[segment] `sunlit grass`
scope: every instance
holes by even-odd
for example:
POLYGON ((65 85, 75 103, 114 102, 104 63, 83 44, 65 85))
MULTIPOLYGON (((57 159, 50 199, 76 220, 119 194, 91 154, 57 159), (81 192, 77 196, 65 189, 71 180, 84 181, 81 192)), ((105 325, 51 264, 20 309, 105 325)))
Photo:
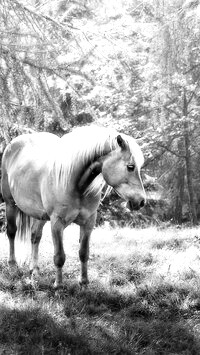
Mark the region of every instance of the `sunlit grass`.
POLYGON ((106 227, 95 229, 91 239, 89 270, 90 284, 87 290, 82 290, 79 285, 80 265, 78 257, 79 240, 79 228, 73 225, 66 229, 64 239, 64 245, 67 258, 63 269, 64 279, 64 287, 60 293, 56 294, 53 288, 53 284, 55 275, 53 261, 53 247, 48 224, 44 231, 40 249, 40 265, 41 277, 35 285, 31 285, 29 275, 28 265, 21 266, 17 269, 10 269, 7 265, 8 242, 5 236, 1 234, 0 265, 0 353, 11 354, 117 354, 200 354, 200 233, 198 228, 179 229, 175 228, 159 229, 154 227, 141 230, 127 228, 117 229, 106 227))

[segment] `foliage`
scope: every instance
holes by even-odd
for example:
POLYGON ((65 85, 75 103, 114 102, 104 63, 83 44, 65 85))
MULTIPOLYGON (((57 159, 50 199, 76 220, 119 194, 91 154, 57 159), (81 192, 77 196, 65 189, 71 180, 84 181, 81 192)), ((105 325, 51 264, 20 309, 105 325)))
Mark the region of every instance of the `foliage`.
POLYGON ((133 228, 143 228, 149 225, 158 225, 161 221, 165 221, 170 214, 169 210, 170 206, 169 199, 166 199, 161 186, 155 181, 157 180, 145 175, 144 186, 145 190, 147 194, 147 202, 145 206, 142 210, 138 211, 131 212, 126 206, 126 202, 123 202, 113 189, 110 194, 102 197, 102 201, 99 208, 97 218, 97 225, 102 225, 106 223, 112 227, 117 226, 123 227, 127 225, 133 228))
POLYGON ((4 0, 0 5, 0 80, 0 100, 1 104, 0 121, 0 138, 3 144, 26 129, 47 130, 60 135, 70 130, 72 126, 87 124, 93 122, 114 127, 139 138, 146 157, 145 169, 147 174, 157 176, 159 184, 164 186, 165 194, 163 198, 167 200, 165 215, 180 223, 186 218, 196 224, 200 214, 198 203, 200 197, 198 192, 200 175, 199 166, 199 120, 200 104, 199 100, 200 88, 199 84, 200 36, 199 23, 200 1, 171 0, 166 2, 132 0, 108 1, 88 0, 84 1, 40 0, 18 1, 4 0))
POLYGON ((78 40, 78 34, 74 33, 73 26, 64 26, 49 16, 41 14, 39 4, 35 3, 36 8, 32 9, 24 5, 18 1, 5 0, 0 6, 0 15, 2 20, 0 25, 1 39, 0 61, 1 73, 0 77, 1 83, 1 124, 3 136, 7 141, 12 134, 9 130, 15 124, 17 130, 21 132, 21 126, 25 126, 40 130, 48 129, 52 125, 52 131, 67 130, 69 125, 70 115, 72 115, 72 103, 68 100, 72 98, 67 95, 67 82, 66 78, 72 74, 76 76, 80 76, 88 80, 87 76, 81 70, 80 58, 75 53, 72 62, 70 59, 70 53, 66 55, 78 40), (64 55, 66 60, 64 64, 61 62, 64 55), (66 117, 66 110, 68 106, 68 117, 66 117), (73 61, 76 55, 76 63, 73 61))

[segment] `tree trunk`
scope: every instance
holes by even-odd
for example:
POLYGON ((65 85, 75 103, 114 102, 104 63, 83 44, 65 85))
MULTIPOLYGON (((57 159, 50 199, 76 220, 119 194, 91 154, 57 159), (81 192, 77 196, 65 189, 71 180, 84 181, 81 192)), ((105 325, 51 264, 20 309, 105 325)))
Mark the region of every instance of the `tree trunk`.
POLYGON ((178 168, 177 185, 177 193, 175 205, 175 221, 179 224, 181 224, 183 220, 183 212, 184 194, 185 176, 185 167, 182 160, 180 160, 178 164, 178 168))
POLYGON ((187 102, 186 95, 184 92, 184 101, 183 112, 185 117, 184 128, 184 133, 185 153, 186 171, 187 181, 187 185, 188 191, 189 201, 190 219, 193 224, 197 224, 197 217, 195 201, 194 195, 193 184, 192 176, 193 172, 192 171, 192 161, 190 148, 191 148, 189 132, 189 123, 187 117, 187 102))

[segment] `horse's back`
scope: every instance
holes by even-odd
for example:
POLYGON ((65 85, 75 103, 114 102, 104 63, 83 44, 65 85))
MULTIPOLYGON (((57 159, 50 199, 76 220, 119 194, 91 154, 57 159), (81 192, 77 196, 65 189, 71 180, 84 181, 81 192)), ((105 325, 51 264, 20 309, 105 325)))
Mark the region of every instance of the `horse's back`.
POLYGON ((53 151, 55 146, 59 140, 57 136, 53 134, 45 132, 40 132, 42 133, 24 134, 19 136, 15 138, 9 143, 4 152, 2 160, 2 169, 8 171, 18 164, 23 165, 27 165, 25 164, 29 161, 30 164, 31 159, 35 159, 32 163, 42 162, 42 159, 47 159, 53 151))

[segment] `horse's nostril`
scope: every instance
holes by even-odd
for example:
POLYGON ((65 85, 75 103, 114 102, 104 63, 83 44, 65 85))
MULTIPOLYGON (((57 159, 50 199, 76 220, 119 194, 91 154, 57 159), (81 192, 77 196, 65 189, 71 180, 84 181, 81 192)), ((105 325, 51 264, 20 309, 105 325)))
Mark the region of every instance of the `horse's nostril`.
POLYGON ((143 206, 144 208, 145 202, 145 200, 143 199, 140 204, 141 209, 143 206))

